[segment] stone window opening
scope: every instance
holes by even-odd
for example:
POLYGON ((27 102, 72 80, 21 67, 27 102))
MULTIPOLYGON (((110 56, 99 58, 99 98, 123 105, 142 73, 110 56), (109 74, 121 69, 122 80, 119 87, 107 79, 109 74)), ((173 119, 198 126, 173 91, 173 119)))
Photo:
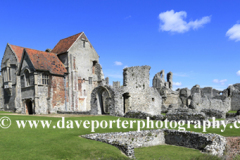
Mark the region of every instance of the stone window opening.
POLYGON ((129 93, 125 93, 121 96, 123 96, 123 112, 124 114, 127 113, 130 107, 130 97, 129 93))
POLYGON ((152 99, 153 103, 155 100, 153 97, 152 99))
POLYGON ((80 39, 82 40, 83 44, 83 48, 85 48, 85 45, 87 41, 85 38, 80 39))
POLYGON ((97 62, 98 61, 93 61, 92 69, 92 73, 95 74, 95 69, 97 62))
POLYGON ((85 41, 83 41, 83 48, 85 48, 85 41))
POLYGON ((2 70, 3 74, 3 81, 6 82, 11 81, 11 77, 12 79, 11 74, 11 65, 9 60, 10 59, 6 60, 5 65, 6 67, 2 70))
POLYGON ((28 86, 30 86, 30 74, 28 70, 27 69, 24 71, 25 77, 25 84, 26 88, 28 86))
POLYGON ((49 84, 49 75, 47 74, 42 74, 42 84, 47 85, 49 84))
POLYGON ((9 68, 8 71, 8 75, 9 77, 8 76, 10 82, 11 80, 11 68, 9 68))
POLYGON ((24 81, 24 75, 22 75, 21 78, 21 83, 22 83, 22 87, 25 87, 24 83, 23 84, 22 82, 25 82, 24 81))
POLYGON ((3 76, 4 82, 7 82, 8 81, 6 69, 4 69, 3 72, 3 76))
POLYGON ((92 77, 89 77, 89 84, 92 84, 92 77))

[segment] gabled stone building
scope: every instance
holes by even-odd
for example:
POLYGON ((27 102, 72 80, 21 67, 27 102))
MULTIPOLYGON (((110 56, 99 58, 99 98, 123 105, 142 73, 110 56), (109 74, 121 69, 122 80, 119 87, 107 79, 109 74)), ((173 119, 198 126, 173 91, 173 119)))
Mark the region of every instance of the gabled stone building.
POLYGON ((88 111, 91 109, 90 104, 91 92, 95 87, 104 83, 104 78, 101 66, 99 63, 99 56, 84 33, 80 33, 66 38, 59 41, 52 51, 49 49, 45 51, 40 51, 8 44, 7 45, 2 61, 1 66, 2 77, 3 109, 15 111, 19 113, 34 114, 42 114, 57 113, 57 111, 88 111))
POLYGON ((24 47, 21 47, 9 44, 7 44, 1 64, 2 81, 3 105, 3 109, 8 110, 16 110, 17 108, 21 108, 21 92, 20 77, 16 75, 21 59, 24 47))

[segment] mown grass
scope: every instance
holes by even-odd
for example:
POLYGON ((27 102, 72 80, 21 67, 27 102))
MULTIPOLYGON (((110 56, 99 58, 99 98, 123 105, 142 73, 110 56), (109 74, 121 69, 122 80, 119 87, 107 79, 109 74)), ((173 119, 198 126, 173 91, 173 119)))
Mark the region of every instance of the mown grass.
POLYGON ((226 113, 237 113, 237 111, 229 111, 226 113))
POLYGON ((203 155, 199 150, 188 148, 176 146, 164 145, 160 145, 158 146, 146 147, 140 148, 136 148, 135 151, 135 156, 140 160, 150 160, 148 159, 154 160, 152 159, 161 160, 191 160, 192 158, 196 158, 203 155))
POLYGON ((8 113, 12 113, 12 112, 0 111, 0 114, 8 113))
MULTIPOLYGON (((52 120, 52 124, 56 125, 61 118, 53 117, 30 116, 26 115, 12 115, 7 112, 0 112, 0 118, 5 115, 11 119, 12 123, 11 127, 7 129, 0 128, 0 159, 129 159, 124 155, 117 149, 117 148, 107 144, 96 141, 85 139, 78 136, 92 133, 90 129, 80 128, 68 129, 54 129, 53 127, 43 129, 42 127, 34 128, 26 127, 25 129, 17 127, 16 120, 52 120)), ((165 156, 167 148, 171 153, 171 148, 176 150, 174 155, 168 154, 168 158, 171 158, 178 154, 188 153, 190 154, 182 155, 185 160, 190 156, 188 155, 197 156, 201 153, 199 151, 181 147, 176 149, 172 146, 163 145, 165 146, 156 146, 148 148, 142 148, 136 149, 136 159, 150 159, 156 157, 165 156)), ((122 120, 137 120, 135 119, 124 118, 109 116, 90 116, 88 117, 66 117, 65 122, 69 120, 90 120, 96 120, 100 121, 105 120, 116 120, 119 118, 122 120)), ((229 125, 225 132, 221 132, 220 129, 215 129, 209 128, 207 133, 216 133, 225 136, 240 136, 240 129, 229 129, 229 125)), ((97 128, 95 133, 136 131, 137 127, 136 123, 132 129, 117 128, 117 124, 113 124, 112 129, 108 128, 104 129, 97 128)), ((192 128, 191 131, 201 132, 203 129, 196 129, 192 128)))

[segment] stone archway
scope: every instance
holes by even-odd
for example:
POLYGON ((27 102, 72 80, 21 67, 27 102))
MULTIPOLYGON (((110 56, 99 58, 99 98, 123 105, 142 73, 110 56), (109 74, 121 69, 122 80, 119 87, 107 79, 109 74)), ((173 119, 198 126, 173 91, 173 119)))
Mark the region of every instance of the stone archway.
POLYGON ((93 115, 99 114, 97 115, 107 114, 114 115, 114 93, 112 89, 108 86, 99 86, 94 89, 91 94, 91 102, 90 100, 91 106, 91 114, 95 114, 93 115))

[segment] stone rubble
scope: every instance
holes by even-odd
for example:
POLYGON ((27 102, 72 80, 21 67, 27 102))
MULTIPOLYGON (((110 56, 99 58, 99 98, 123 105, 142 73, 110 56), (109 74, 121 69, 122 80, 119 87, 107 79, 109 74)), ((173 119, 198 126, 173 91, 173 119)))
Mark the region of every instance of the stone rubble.
POLYGON ((215 155, 220 157, 224 155, 224 153, 226 146, 226 138, 222 136, 215 134, 205 134, 186 131, 181 131, 165 129, 157 129, 155 130, 144 130, 139 132, 135 131, 125 132, 99 133, 83 135, 81 137, 102 142, 115 146, 121 150, 125 155, 131 158, 135 158, 134 152, 134 148, 144 147, 151 146, 167 144, 172 145, 180 146, 197 149, 205 153, 215 155))

